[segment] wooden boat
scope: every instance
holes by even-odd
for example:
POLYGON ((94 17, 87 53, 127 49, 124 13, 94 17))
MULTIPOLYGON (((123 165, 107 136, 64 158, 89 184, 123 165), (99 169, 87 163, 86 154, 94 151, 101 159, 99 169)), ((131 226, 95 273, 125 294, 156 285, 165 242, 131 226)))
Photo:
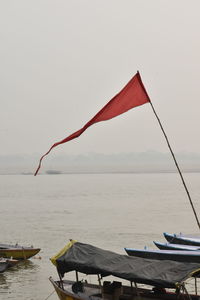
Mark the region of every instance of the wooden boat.
POLYGON ((129 256, 139 257, 152 259, 165 260, 170 260, 184 262, 190 262, 199 263, 200 265, 200 251, 196 250, 197 251, 177 250, 155 250, 141 249, 125 248, 125 250, 129 256))
POLYGON ((161 243, 153 241, 153 242, 157 247, 158 248, 161 250, 178 250, 195 251, 200 250, 200 246, 195 246, 179 244, 165 243, 161 243))
POLYGON ((56 265, 60 280, 54 281, 52 277, 49 278, 55 289, 60 300, 132 300, 133 298, 137 300, 160 299, 170 300, 181 299, 199 300, 197 285, 195 285, 196 289, 194 294, 189 294, 185 286, 185 281, 193 276, 195 278, 200 275, 200 263, 177 262, 172 261, 144 259, 139 257, 132 257, 115 253, 110 251, 105 250, 86 244, 72 241, 55 256, 51 258, 52 263, 56 265), (86 275, 97 275, 98 284, 89 283, 85 280, 86 275), (63 279, 65 273, 71 272, 75 270, 75 281, 63 279), (104 276, 109 276, 109 279, 106 277, 106 281, 103 281, 104 276), (81 274, 83 274, 84 279, 81 280, 81 274), (126 286, 123 282, 128 281, 126 286), (146 285, 141 287, 140 284, 146 285))
POLYGON ((200 238, 198 238, 190 236, 185 236, 181 234, 171 234, 164 232, 166 233, 163 233, 164 236, 169 243, 176 244, 180 244, 196 246, 200 246, 200 238))
POLYGON ((0 244, 0 257, 9 258, 17 259, 19 260, 28 259, 31 257, 32 257, 37 254, 40 250, 39 248, 33 248, 32 246, 28 247, 21 246, 17 244, 16 245, 0 244))

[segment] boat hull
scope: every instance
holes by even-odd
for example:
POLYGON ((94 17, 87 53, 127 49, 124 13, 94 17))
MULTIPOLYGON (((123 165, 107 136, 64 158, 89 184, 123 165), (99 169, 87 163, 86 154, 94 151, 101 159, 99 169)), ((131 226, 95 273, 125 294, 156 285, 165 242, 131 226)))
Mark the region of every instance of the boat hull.
POLYGON ((1 256, 0 261, 0 273, 2 273, 7 270, 7 269, 16 265, 19 261, 19 260, 12 259, 2 258, 1 256))
POLYGON ((155 242, 154 240, 154 244, 157 245, 155 246, 161 250, 173 250, 177 251, 175 250, 190 251, 195 251, 200 250, 200 246, 195 246, 179 244, 163 243, 155 242))
POLYGON ((172 244, 179 244, 195 246, 200 246, 200 238, 188 237, 181 235, 171 234, 167 233, 163 233, 164 236, 167 241, 172 244))
POLYGON ((0 273, 2 273, 9 268, 9 263, 6 261, 0 261, 0 273))
MULTIPOLYGON (((122 291, 124 291, 124 294, 119 294, 119 293, 111 295, 105 294, 104 293, 95 295, 82 294, 78 293, 79 294, 73 294, 67 290, 62 289, 60 281, 55 281, 50 277, 49 279, 53 285, 56 292, 60 300, 134 300, 147 300, 152 299, 159 300, 163 299, 164 300, 177 300, 177 294, 174 292, 168 292, 164 290, 160 290, 144 288, 139 288, 124 286, 122 287, 122 291)), ((199 295, 192 295, 190 293, 189 298, 191 300, 199 300, 199 295)), ((187 298, 185 294, 179 294, 178 299, 182 300, 186 300, 187 298)))
POLYGON ((0 257, 11 258, 19 260, 30 259, 28 258, 32 257, 37 254, 40 250, 39 248, 11 248, 9 249, 0 249, 0 257))
POLYGON ((170 260, 182 262, 187 262, 200 263, 200 251, 185 251, 165 250, 142 250, 127 248, 125 248, 125 250, 129 256, 133 256, 151 259, 162 260, 170 260))
MULTIPOLYGON (((75 294, 63 289, 61 286, 61 282, 59 281, 54 281, 51 276, 49 279, 52 284, 53 285, 56 292, 60 300, 78 300, 82 299, 86 300, 86 297, 81 298, 81 297, 75 294)), ((95 285, 90 285, 96 287, 98 286, 95 285)), ((72 283, 71 281, 67 281, 67 282, 72 283)))

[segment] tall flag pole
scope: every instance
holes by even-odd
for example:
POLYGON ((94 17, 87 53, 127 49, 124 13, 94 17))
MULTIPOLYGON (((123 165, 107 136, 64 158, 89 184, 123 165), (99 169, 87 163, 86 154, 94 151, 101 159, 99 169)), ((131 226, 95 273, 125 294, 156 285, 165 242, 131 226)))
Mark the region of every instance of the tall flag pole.
POLYGON ((168 146, 171 153, 186 192, 192 208, 194 214, 199 228, 200 230, 200 224, 189 192, 182 174, 174 154, 171 147, 167 136, 165 132, 158 116, 143 84, 143 83, 140 75, 138 71, 122 90, 107 103, 95 116, 80 129, 62 140, 53 144, 50 148, 40 159, 38 167, 34 175, 36 176, 41 166, 41 163, 44 157, 50 153, 53 148, 59 145, 67 142, 73 139, 77 138, 89 127, 94 124, 99 122, 108 120, 126 112, 131 109, 138 106, 142 105, 146 103, 150 103, 150 104, 166 140, 168 146))
POLYGON ((175 156, 170 145, 168 138, 164 130, 160 120, 157 114, 151 101, 150 100, 150 104, 155 115, 157 119, 161 129, 163 133, 167 143, 169 149, 173 158, 174 162, 176 166, 182 182, 188 197, 190 203, 196 220, 197 224, 200 230, 200 225, 195 208, 194 207, 190 194, 185 182, 184 178, 181 171, 175 156))
MULTIPOLYGON (((190 203, 196 220, 197 224, 200 230, 200 225, 197 214, 192 201, 190 194, 188 189, 181 171, 175 156, 173 151, 171 147, 167 136, 165 132, 161 122, 159 118, 151 101, 150 99, 149 101, 151 106, 154 114, 164 135, 166 141, 169 149, 172 156, 177 169, 179 174, 181 178, 182 183, 184 187, 190 203)), ((141 84, 142 85, 143 85, 144 90, 145 88, 141 79, 141 77, 140 76, 141 84)))

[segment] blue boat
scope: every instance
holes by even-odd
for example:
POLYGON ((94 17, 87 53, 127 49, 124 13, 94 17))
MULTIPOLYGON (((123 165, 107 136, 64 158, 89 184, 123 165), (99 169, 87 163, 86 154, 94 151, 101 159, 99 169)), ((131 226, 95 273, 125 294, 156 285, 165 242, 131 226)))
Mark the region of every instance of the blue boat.
POLYGON ((159 248, 161 250, 174 250, 191 251, 195 251, 200 250, 200 246, 194 246, 181 244, 165 243, 161 243, 153 241, 153 242, 157 248, 159 248))
POLYGON ((200 263, 200 252, 199 250, 193 251, 185 250, 154 250, 142 249, 124 248, 127 254, 130 256, 140 257, 149 259, 164 260, 169 260, 183 262, 187 262, 200 263))
POLYGON ((195 246, 200 246, 200 237, 187 236, 180 234, 171 234, 164 232, 163 234, 165 238, 169 243, 174 244, 181 244, 195 246))

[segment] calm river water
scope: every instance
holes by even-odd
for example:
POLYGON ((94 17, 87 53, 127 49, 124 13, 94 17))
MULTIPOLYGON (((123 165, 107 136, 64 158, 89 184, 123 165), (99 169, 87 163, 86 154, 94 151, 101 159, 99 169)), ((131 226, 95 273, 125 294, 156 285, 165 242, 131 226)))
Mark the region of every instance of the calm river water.
MULTIPOLYGON (((164 231, 172 233, 178 232, 198 234, 198 228, 191 208, 178 174, 70 174, 68 175, 41 175, 36 177, 24 175, 0 175, 0 208, 1 242, 14 244, 31 245, 41 248, 41 260, 37 257, 24 262, 0 275, 0 299, 31 300, 44 300, 53 292, 53 288, 48 280, 49 276, 58 277, 55 268, 48 259, 55 254, 72 238, 85 243, 89 243, 99 247, 125 254, 123 247, 129 247, 142 248, 146 246, 154 248, 152 241, 165 241, 162 235, 164 231)), ((197 211, 200 215, 200 174, 189 173, 184 176, 197 211)), ((53 300, 59 300, 54 292, 48 299, 53 300)))

